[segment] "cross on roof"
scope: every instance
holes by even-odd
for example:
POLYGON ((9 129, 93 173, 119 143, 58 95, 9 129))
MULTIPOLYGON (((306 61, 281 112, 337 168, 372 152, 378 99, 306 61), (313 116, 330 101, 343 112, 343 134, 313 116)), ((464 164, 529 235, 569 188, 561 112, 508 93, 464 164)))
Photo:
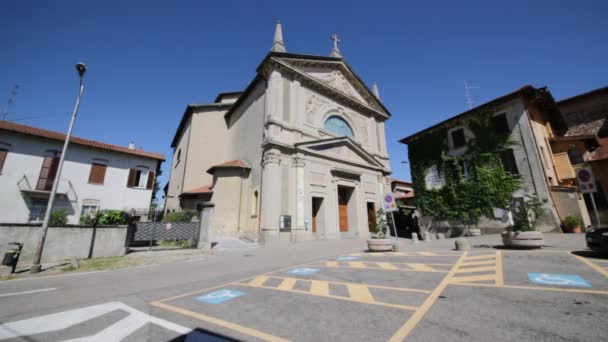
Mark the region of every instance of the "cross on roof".
POLYGON ((337 34, 334 34, 330 36, 330 40, 331 38, 333 41, 334 46, 334 50, 340 51, 339 50, 338 45, 340 42, 339 38, 338 38, 337 34))

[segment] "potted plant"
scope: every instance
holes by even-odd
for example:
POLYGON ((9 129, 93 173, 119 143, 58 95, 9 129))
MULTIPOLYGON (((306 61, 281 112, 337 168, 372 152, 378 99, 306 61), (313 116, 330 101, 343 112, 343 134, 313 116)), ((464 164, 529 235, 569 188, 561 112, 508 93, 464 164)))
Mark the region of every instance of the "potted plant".
POLYGON ((389 228, 388 225, 388 221, 384 211, 381 207, 377 212, 375 222, 370 226, 371 236, 367 241, 368 246, 368 250, 372 252, 384 252, 393 250, 393 243, 392 239, 386 237, 389 228))
POLYGON ((582 219, 578 217, 569 215, 565 217, 562 221, 562 225, 566 233, 582 233, 583 231, 582 227, 583 225, 582 219))
POLYGON ((536 225, 544 214, 543 204, 547 200, 541 201, 535 196, 526 195, 526 198, 515 200, 511 207, 513 215, 513 225, 506 231, 501 233, 504 247, 521 248, 541 248, 544 244, 542 232, 536 230, 536 225))

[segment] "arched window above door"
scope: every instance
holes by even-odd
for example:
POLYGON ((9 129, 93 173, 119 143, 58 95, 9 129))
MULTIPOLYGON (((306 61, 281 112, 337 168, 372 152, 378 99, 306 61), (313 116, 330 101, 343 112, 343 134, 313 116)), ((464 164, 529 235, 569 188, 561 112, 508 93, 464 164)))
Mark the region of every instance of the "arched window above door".
POLYGON ((344 136, 354 138, 354 135, 351 127, 345 120, 340 117, 336 115, 331 115, 325 122, 324 127, 325 129, 338 135, 339 136, 344 136))

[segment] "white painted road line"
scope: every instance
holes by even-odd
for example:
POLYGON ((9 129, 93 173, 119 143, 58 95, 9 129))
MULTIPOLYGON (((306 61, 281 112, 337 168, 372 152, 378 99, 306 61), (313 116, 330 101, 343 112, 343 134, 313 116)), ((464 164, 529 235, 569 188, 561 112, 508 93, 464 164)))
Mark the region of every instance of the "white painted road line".
POLYGON ((36 293, 43 292, 52 291, 57 289, 55 288, 46 288, 48 289, 43 289, 27 291, 13 293, 1 294, 0 293, 0 297, 4 297, 20 295, 36 293))
POLYGON ((188 338, 192 338, 202 340, 201 334, 188 328, 145 313, 128 306, 120 302, 110 302, 107 303, 40 316, 0 325, 0 340, 45 333, 66 329, 74 325, 79 324, 116 310, 121 310, 126 311, 129 315, 99 332, 93 335, 76 338, 68 341, 72 342, 95 341, 105 342, 106 341, 121 341, 142 327, 147 324, 154 324, 173 331, 181 335, 188 334, 188 338))

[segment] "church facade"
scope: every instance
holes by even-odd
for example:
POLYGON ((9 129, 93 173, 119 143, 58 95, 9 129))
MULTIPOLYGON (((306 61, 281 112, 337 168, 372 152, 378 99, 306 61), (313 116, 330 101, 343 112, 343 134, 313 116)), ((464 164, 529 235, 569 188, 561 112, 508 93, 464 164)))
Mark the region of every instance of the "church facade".
POLYGON ((369 236, 369 227, 385 195, 391 193, 389 160, 384 125, 391 115, 381 102, 376 84, 371 89, 361 80, 340 54, 337 37, 333 35, 334 47, 329 57, 287 53, 283 42, 281 25, 277 24, 273 46, 257 69, 255 77, 244 91, 220 94, 213 103, 188 105, 172 143, 174 151, 170 180, 166 192, 165 211, 198 210, 203 212, 202 219, 214 236, 235 236, 268 243, 313 239, 365 238, 369 236))

